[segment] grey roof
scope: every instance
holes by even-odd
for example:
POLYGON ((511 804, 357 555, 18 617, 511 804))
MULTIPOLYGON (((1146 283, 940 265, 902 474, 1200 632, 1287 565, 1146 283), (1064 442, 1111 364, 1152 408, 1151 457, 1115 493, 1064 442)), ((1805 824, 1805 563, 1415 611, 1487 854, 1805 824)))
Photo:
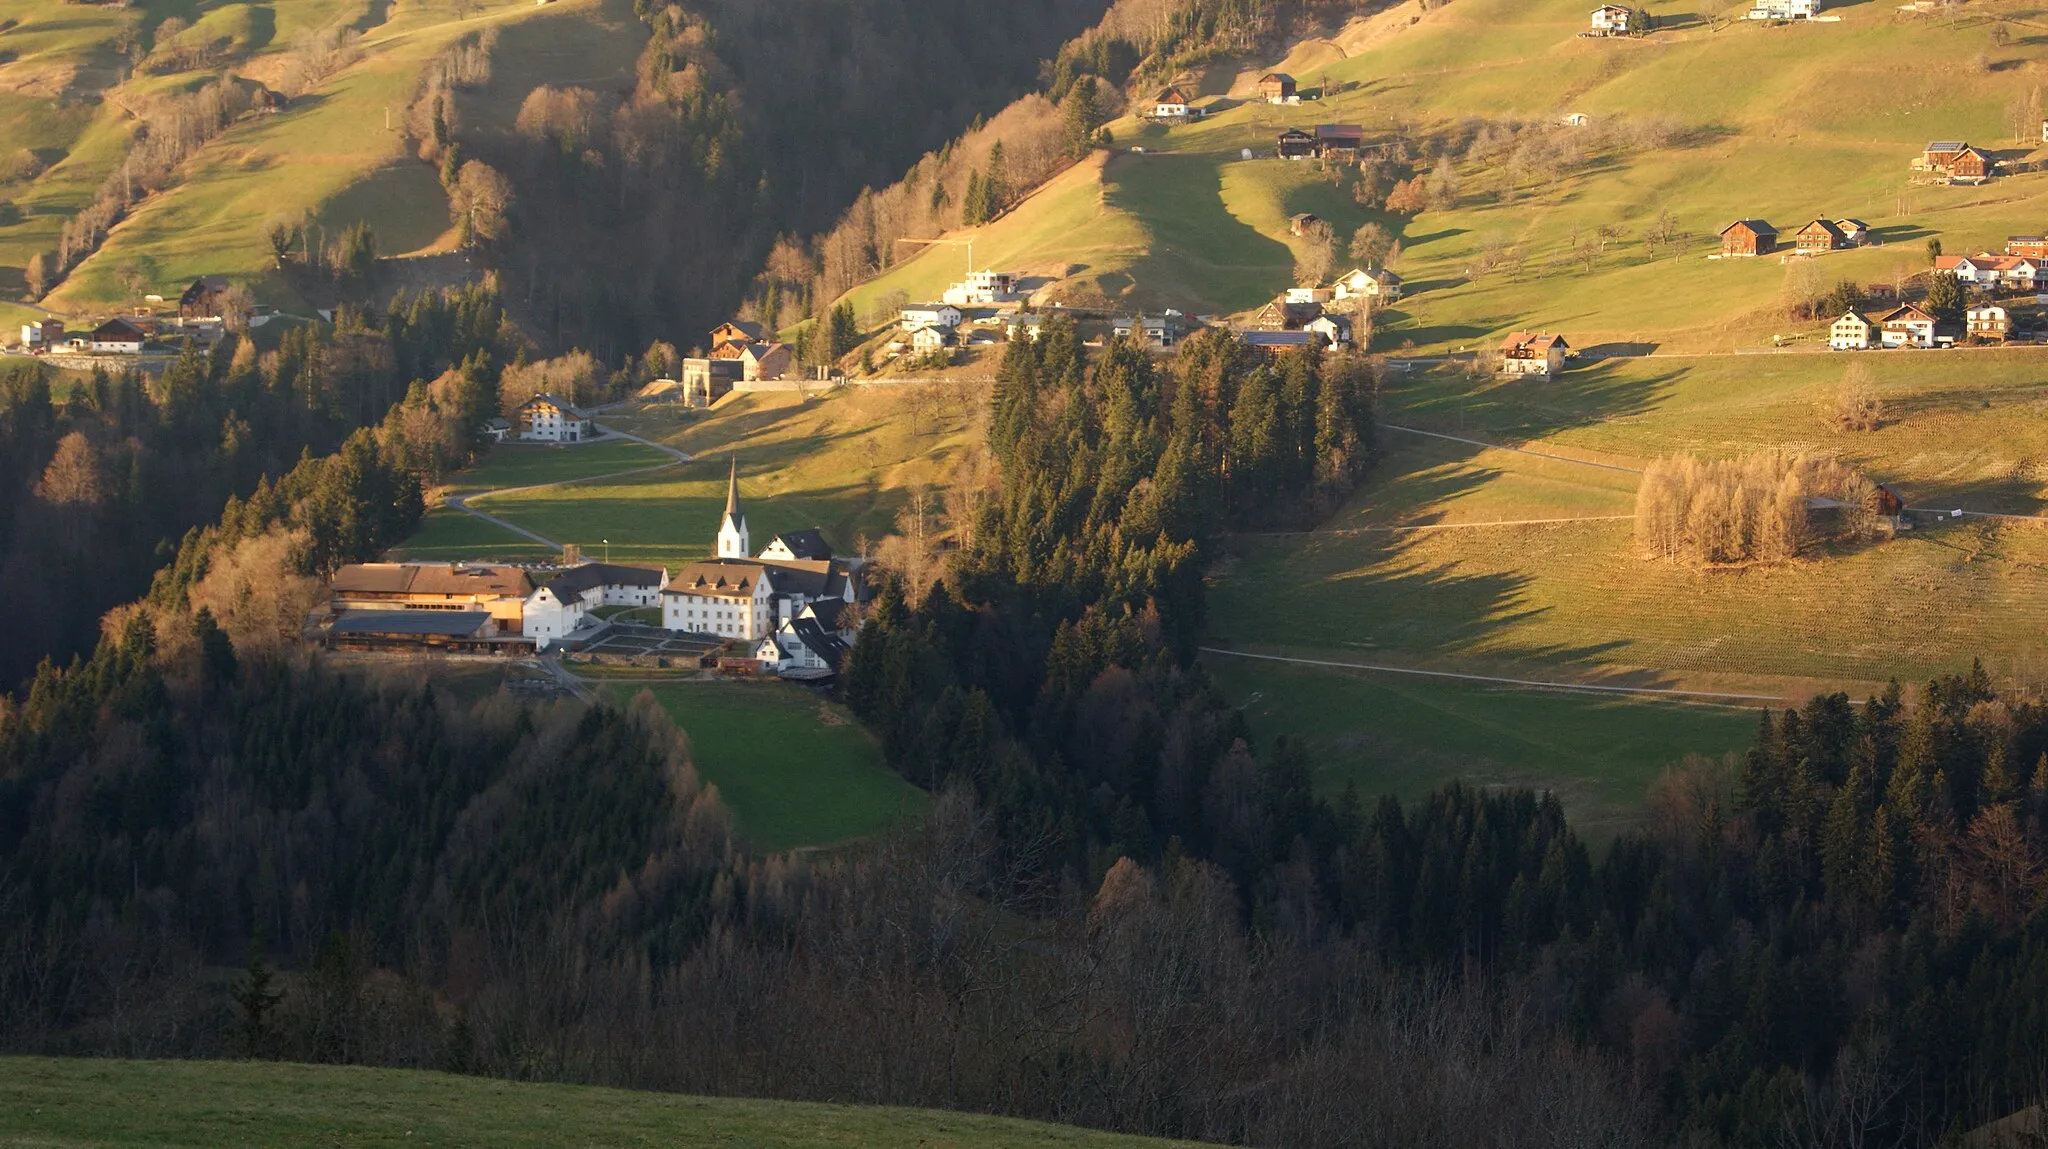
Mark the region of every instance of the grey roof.
POLYGON ((666 573, 662 568, 623 564, 586 563, 563 571, 547 582, 547 586, 557 597, 565 600, 594 587, 607 586, 631 586, 651 588, 662 587, 666 573))
POLYGON ((838 631, 840 618, 848 605, 839 599, 823 599, 808 604, 802 613, 812 616, 824 628, 831 631, 838 631))
POLYGON ((823 560, 832 558, 831 548, 819 530, 815 528, 780 533, 770 542, 781 542, 797 560, 823 560))
POLYGON ((490 613, 483 611, 446 611, 436 610, 380 611, 351 610, 343 613, 332 625, 332 632, 338 634, 400 634, 422 636, 468 637, 483 629, 491 619, 490 613))
POLYGON ((1255 347, 1287 347, 1311 345, 1316 341, 1313 332, 1297 331, 1244 331, 1239 333, 1239 338, 1248 345, 1255 347))
POLYGON ((1759 234, 1777 234, 1777 229, 1765 220, 1753 218, 1739 219, 1722 229, 1720 234, 1724 234, 1738 226, 1746 226, 1751 230, 1759 234))
POLYGON ((521 405, 521 409, 543 402, 553 405, 570 417, 578 419, 588 419, 587 415, 567 400, 549 392, 541 392, 534 395, 521 405))
POLYGON ((797 639, 809 650, 820 657, 829 667, 838 668, 849 648, 836 634, 826 630, 814 620, 799 617, 789 624, 797 639))
POLYGON ((843 596, 846 580, 846 570, 838 563, 828 560, 753 560, 768 572, 771 592, 783 595, 801 595, 810 599, 843 596))
POLYGON ((740 501, 737 489, 736 456, 731 461, 728 494, 725 510, 725 516, 736 519, 740 516, 740 501))

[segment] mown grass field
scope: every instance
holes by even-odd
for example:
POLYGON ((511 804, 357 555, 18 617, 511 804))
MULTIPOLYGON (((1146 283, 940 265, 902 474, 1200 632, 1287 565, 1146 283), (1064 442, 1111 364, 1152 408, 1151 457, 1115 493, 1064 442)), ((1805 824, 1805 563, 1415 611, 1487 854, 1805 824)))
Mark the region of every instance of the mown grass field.
MULTIPOLYGON (((926 793, 902 779, 884 763, 879 745, 842 707, 826 703, 802 687, 779 682, 686 682, 661 682, 648 687, 689 739, 699 774, 715 786, 739 822, 740 831, 756 849, 771 851, 832 844, 872 835, 901 820, 920 816, 930 803, 926 793)), ((618 682, 610 688, 623 696, 642 687, 618 682)))
MULTIPOLYGON (((1226 691, 1243 706, 1258 732, 1303 738, 1309 746, 1318 786, 1331 793, 1353 784, 1365 800, 1386 793, 1411 802, 1454 780, 1489 786, 1532 786, 1556 791, 1580 833, 1602 841, 1637 818, 1646 788, 1664 768, 1691 752, 1715 756, 1747 747, 1757 728, 1756 710, 1740 705, 1537 691, 1210 656, 1205 663, 1226 691)), ((1359 661, 1355 652, 1334 659, 1359 661)))
MULTIPOLYGON (((780 531, 819 526, 839 553, 852 555, 862 537, 875 542, 894 529, 895 516, 914 486, 938 488, 976 436, 977 395, 932 398, 904 389, 877 389, 806 398, 790 393, 733 394, 707 413, 689 413, 663 407, 606 415, 602 422, 684 450, 694 461, 641 474, 481 499, 475 506, 554 540, 579 544, 593 558, 608 551, 615 560, 681 564, 710 554, 724 505, 729 465, 737 456, 744 511, 756 551, 780 531)), ((660 461, 665 457, 645 446, 599 444, 528 455, 534 448, 513 445, 496 449, 477 467, 450 478, 453 490, 474 491, 601 474, 660 461)), ((538 544, 466 515, 440 507, 400 551, 415 558, 529 557, 545 552, 538 544)))
POLYGON ((0 1144, 57 1148, 258 1145, 289 1149, 336 1146, 546 1146, 791 1147, 921 1145, 939 1149, 1120 1149, 1181 1144, 1032 1122, 937 1111, 700 1097, 491 1080, 428 1072, 253 1062, 187 1062, 0 1058, 0 1144))
MULTIPOLYGON (((2048 359, 2019 350, 1904 354, 1677 357, 1608 361, 1577 368, 1546 384, 1475 377, 1450 369, 1394 374, 1380 406, 1389 429, 1380 466, 1340 512, 1311 534, 1241 537, 1212 579, 1210 637, 1222 647, 1293 657, 1564 682, 1756 694, 1790 703, 1816 691, 1842 689, 1862 698, 1895 677, 1910 687, 1981 658, 1997 679, 2024 687, 2048 681, 2048 522, 1981 519, 1925 525, 1885 543, 1819 549, 1788 565, 1706 571, 1644 558, 1633 540, 1634 471, 1655 457, 1683 451, 1716 458, 1770 450, 1838 455, 1919 506, 2035 516, 2048 509, 2048 359), (1887 423, 1874 432, 1840 432, 1821 416, 1853 360, 1887 406, 1887 423)), ((1743 745, 1753 728, 1755 700, 1731 707, 1544 693, 1212 658, 1211 667, 1272 731, 1299 730, 1312 739, 1330 776, 1409 794, 1449 774, 1555 786, 1577 817, 1614 825, 1660 768, 1688 751, 1717 752, 1743 745)))

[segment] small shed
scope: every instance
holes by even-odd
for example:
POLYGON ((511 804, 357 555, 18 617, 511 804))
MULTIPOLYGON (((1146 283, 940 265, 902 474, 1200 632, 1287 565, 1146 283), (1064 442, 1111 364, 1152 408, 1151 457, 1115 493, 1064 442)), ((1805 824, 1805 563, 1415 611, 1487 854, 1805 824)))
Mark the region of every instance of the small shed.
POLYGON ((1292 236, 1300 237, 1308 234, 1322 223, 1320 217, 1306 212, 1292 215, 1289 220, 1289 229, 1292 236))
POLYGON ((1261 97, 1269 104, 1293 104, 1299 102, 1296 81, 1291 75, 1277 71, 1268 73, 1260 78, 1258 86, 1261 97))

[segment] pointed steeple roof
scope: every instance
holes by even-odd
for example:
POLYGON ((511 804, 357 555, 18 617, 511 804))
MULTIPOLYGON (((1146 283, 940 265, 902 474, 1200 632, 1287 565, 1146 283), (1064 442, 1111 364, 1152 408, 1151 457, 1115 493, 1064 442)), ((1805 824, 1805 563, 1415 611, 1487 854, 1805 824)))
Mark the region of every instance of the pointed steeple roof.
POLYGON ((732 459, 727 502, 725 509, 725 515, 730 519, 737 519, 740 514, 740 504, 737 486, 736 461, 736 456, 732 459))

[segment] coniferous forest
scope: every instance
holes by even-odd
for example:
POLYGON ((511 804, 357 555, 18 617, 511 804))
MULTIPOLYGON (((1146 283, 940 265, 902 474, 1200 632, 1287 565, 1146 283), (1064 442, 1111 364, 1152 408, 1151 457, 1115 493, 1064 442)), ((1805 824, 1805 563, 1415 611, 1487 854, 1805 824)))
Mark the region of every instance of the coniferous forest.
MULTIPOLYGON (((60 1054, 299 1058, 699 1092, 952 1107, 1255 1145, 1927 1145, 2039 1099, 2048 1080, 2048 708, 1997 692, 1979 670, 1861 701, 1833 695, 1763 718, 1752 750, 1731 761, 1690 760, 1657 781, 1642 827, 1589 846, 1550 795, 1451 787, 1420 802, 1316 790, 1304 745, 1249 724, 1202 671, 1203 572, 1231 533, 1312 524, 1372 466, 1378 377, 1370 360, 1304 353, 1259 360, 1226 338, 1191 338, 1169 362, 1114 342, 1089 363, 1068 326, 1011 346, 990 401, 988 447, 998 478, 959 513, 941 578, 883 584, 844 676, 844 694, 897 769, 936 798, 925 822, 844 852, 766 858, 749 850, 651 697, 618 708, 457 699, 427 684, 366 684, 311 659, 282 633, 294 588, 400 538, 418 512, 418 476, 470 449, 475 412, 494 410, 500 346, 482 301, 438 297, 360 321, 397 352, 382 373, 312 372, 306 355, 192 374, 193 405, 311 407, 298 379, 377 387, 358 406, 317 404, 326 449, 232 490, 79 658, 47 661, 0 708, 0 1048, 60 1054)), ((108 417, 74 402, 32 433, 49 446, 108 417)), ((181 409, 153 395, 133 418, 181 409)))

